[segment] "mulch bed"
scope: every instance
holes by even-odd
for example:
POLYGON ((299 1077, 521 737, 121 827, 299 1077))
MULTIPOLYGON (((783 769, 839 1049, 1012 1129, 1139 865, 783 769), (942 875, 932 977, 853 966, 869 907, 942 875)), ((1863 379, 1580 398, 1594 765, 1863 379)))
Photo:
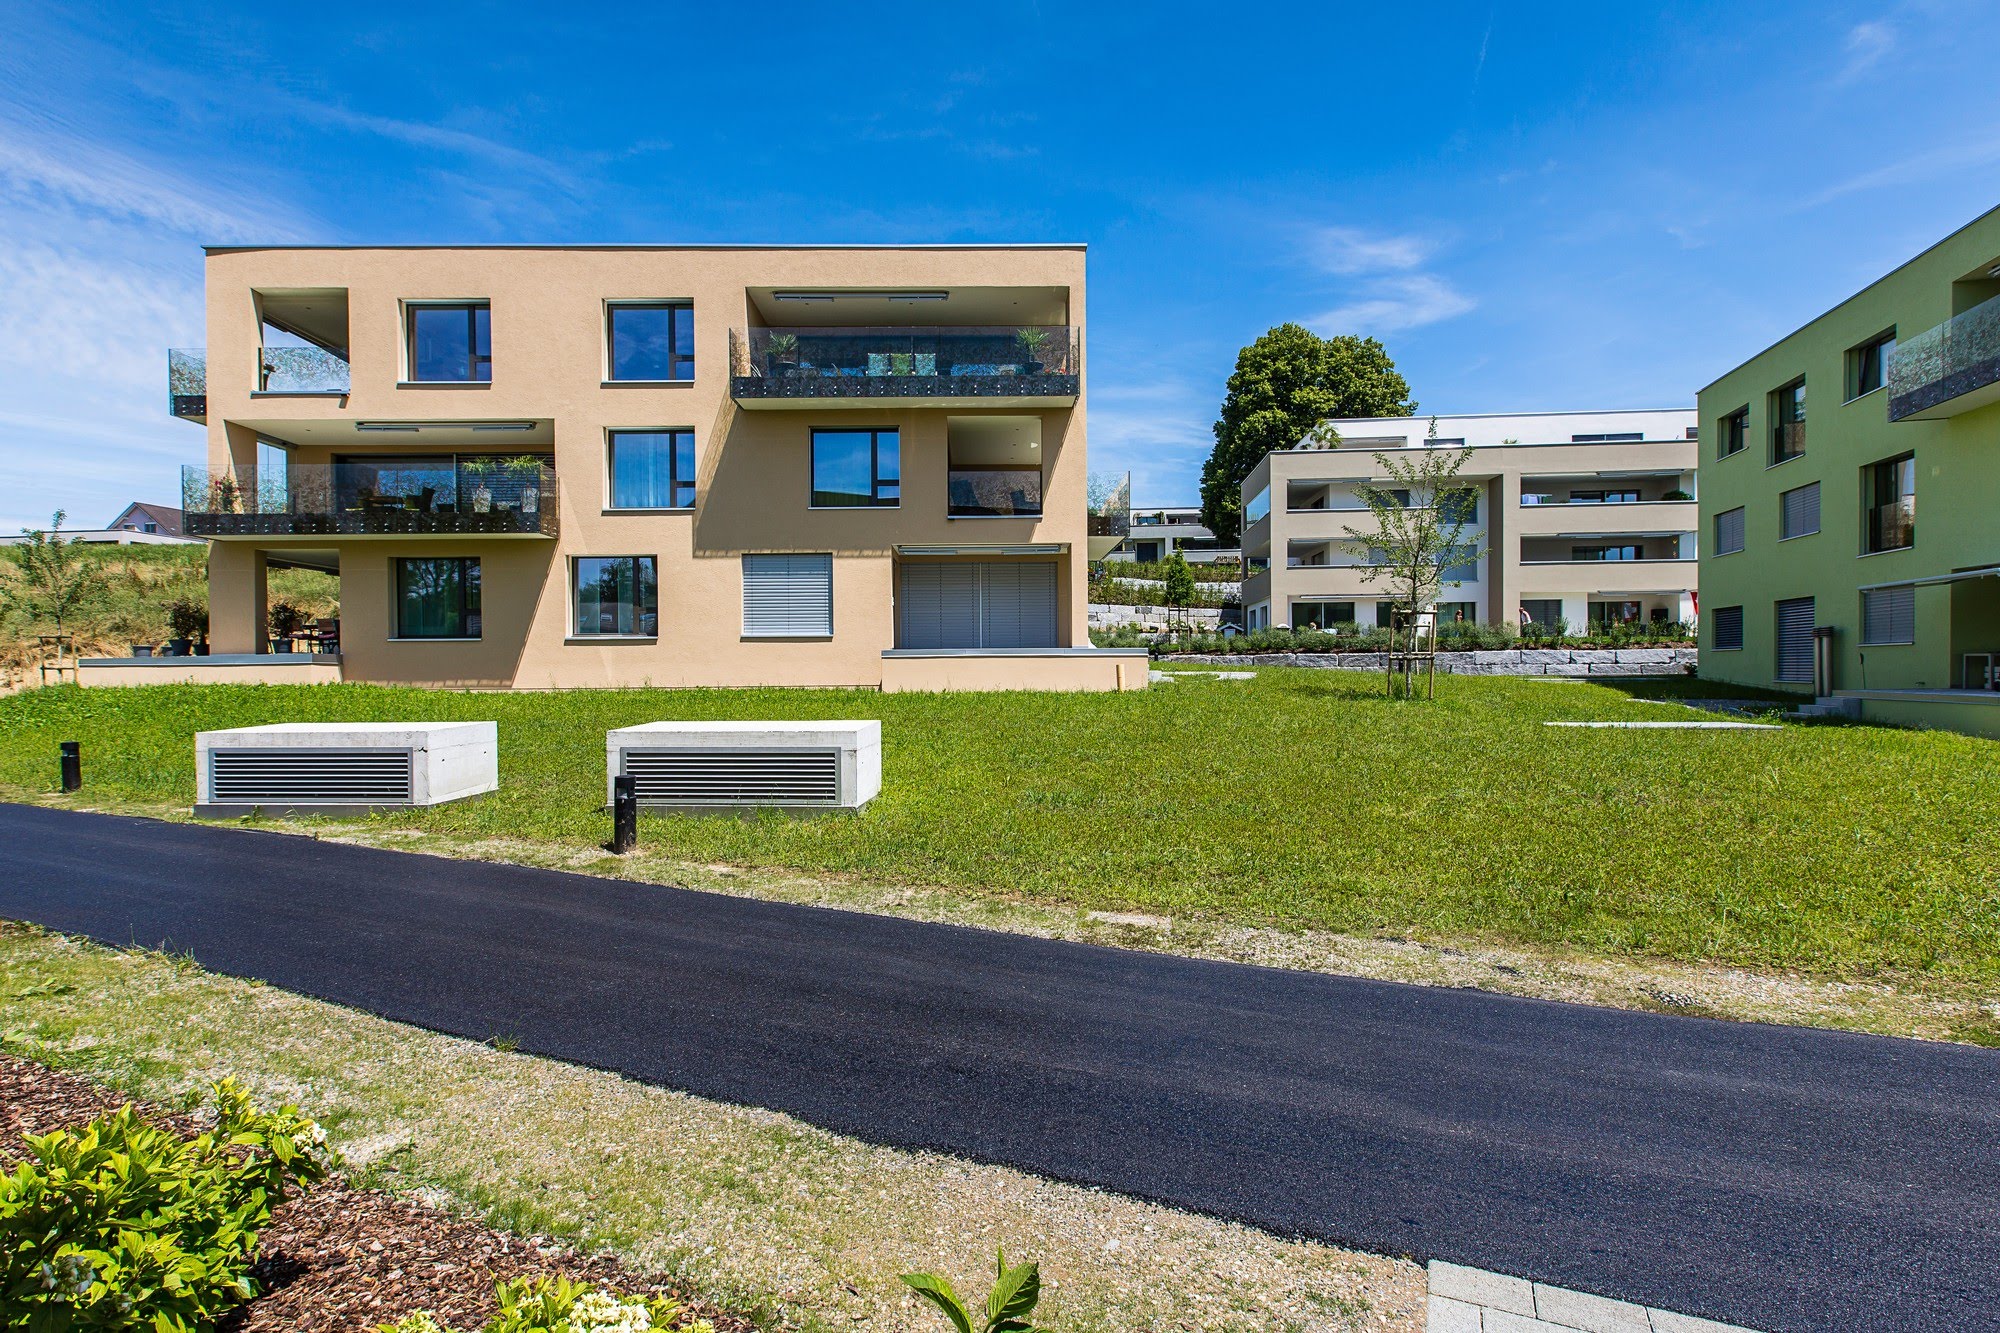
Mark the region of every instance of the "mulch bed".
MULTIPOLYGON (((265 1333, 270 1330, 364 1333, 426 1308, 447 1328, 477 1328, 495 1311, 495 1283, 522 1276, 556 1275, 623 1292, 669 1295, 686 1303, 691 1314, 709 1318, 722 1333, 751 1333, 754 1324, 693 1299, 681 1285, 635 1274, 613 1259, 582 1255, 546 1240, 526 1239, 453 1217, 420 1202, 350 1185, 336 1177, 278 1207, 263 1234, 253 1275, 262 1295, 229 1317, 222 1327, 232 1333, 265 1333)), ((0 1053, 0 1171, 24 1156, 21 1135, 80 1127, 126 1103, 90 1080, 0 1053)), ((141 1104, 140 1111, 150 1122, 184 1132, 198 1132, 199 1119, 141 1104)))

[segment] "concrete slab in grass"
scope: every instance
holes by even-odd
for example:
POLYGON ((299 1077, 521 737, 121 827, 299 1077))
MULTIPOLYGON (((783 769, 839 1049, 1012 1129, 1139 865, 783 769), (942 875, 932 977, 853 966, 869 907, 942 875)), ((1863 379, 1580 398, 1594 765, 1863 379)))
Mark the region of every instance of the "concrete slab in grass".
POLYGON ((1783 729, 1776 724, 1733 721, 1547 721, 1542 725, 1554 727, 1605 729, 1681 729, 1778 731, 1783 729))

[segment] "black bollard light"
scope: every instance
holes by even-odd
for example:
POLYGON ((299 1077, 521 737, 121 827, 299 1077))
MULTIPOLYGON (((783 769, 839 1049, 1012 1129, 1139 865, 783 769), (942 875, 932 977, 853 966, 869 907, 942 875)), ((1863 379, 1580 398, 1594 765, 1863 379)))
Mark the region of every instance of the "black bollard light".
POLYGON ((82 787, 80 756, 80 743, 75 741, 65 741, 60 744, 60 759, 61 789, 65 792, 76 792, 82 787))
POLYGON ((631 852, 636 847, 638 806, 634 776, 622 773, 614 778, 614 828, 611 851, 621 855, 631 852))

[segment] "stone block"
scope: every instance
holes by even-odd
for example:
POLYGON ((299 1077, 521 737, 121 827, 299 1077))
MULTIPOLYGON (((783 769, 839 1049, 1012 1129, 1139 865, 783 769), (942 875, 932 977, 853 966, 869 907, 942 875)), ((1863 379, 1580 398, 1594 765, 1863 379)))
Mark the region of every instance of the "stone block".
POLYGON ((1530 648, 1519 650, 1520 661, 1525 666, 1544 666, 1568 663, 1571 659, 1570 649, 1554 648, 1530 648))
POLYGON ((1535 1315, 1533 1286, 1530 1280, 1433 1259, 1428 1266, 1429 1289, 1432 1295, 1530 1317, 1535 1315))
POLYGON ((1594 677, 1627 676, 1643 676, 1660 674, 1660 668, 1653 666, 1612 661, 1593 661, 1587 665, 1587 674, 1594 677))
POLYGON ((1652 1326, 1645 1307, 1629 1302, 1536 1282, 1533 1286, 1537 1316, 1546 1321, 1586 1333, 1651 1333, 1652 1326))
POLYGON ((1675 659, 1675 650, 1668 648, 1638 648, 1634 649, 1616 649, 1613 653, 1614 660, 1620 663, 1633 663, 1655 665, 1665 665, 1673 663, 1675 659))
POLYGON ((1428 1301, 1426 1333, 1482 1333, 1480 1306, 1432 1294, 1428 1301))

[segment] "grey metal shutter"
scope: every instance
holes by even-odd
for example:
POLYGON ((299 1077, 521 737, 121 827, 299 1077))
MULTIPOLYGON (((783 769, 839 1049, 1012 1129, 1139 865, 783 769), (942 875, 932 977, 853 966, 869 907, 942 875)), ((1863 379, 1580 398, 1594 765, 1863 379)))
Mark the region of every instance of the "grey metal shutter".
POLYGON ((212 802, 238 804, 409 804, 412 799, 412 752, 407 749, 322 748, 216 748, 209 752, 212 802))
POLYGON ((1050 561, 991 563, 983 565, 984 591, 981 612, 981 646, 988 648, 1048 648, 1056 646, 1056 565, 1050 561))
POLYGON ((1786 492, 1781 495, 1781 537, 1788 538, 1816 533, 1820 530, 1820 505, 1819 483, 1815 482, 1786 492))
POLYGON ((1815 605, 1812 597, 1778 601, 1775 605, 1776 634, 1775 679, 1784 682, 1809 682, 1813 680, 1813 631, 1815 624, 1815 605))
POLYGON ((1915 587, 1900 587, 1865 591, 1862 595, 1863 624, 1862 643, 1868 645, 1914 644, 1915 636, 1915 587))
POLYGON ((832 633, 832 585, 830 553, 808 554, 747 554, 743 556, 743 634, 747 637, 829 637, 832 633))
POLYGON ((1712 611, 1712 646, 1718 650, 1738 650, 1744 646, 1744 624, 1743 609, 1740 605, 1716 608, 1712 611))
POLYGON ((633 777, 636 799, 643 804, 675 806, 798 805, 837 805, 840 798, 838 749, 698 750, 637 748, 621 751, 623 771, 633 777))
POLYGON ((1716 554, 1736 553, 1745 550, 1745 511, 1743 506, 1715 515, 1716 554))
POLYGON ((979 567, 966 563, 925 563, 903 565, 900 583, 900 647, 916 649, 934 649, 979 647, 979 567))

